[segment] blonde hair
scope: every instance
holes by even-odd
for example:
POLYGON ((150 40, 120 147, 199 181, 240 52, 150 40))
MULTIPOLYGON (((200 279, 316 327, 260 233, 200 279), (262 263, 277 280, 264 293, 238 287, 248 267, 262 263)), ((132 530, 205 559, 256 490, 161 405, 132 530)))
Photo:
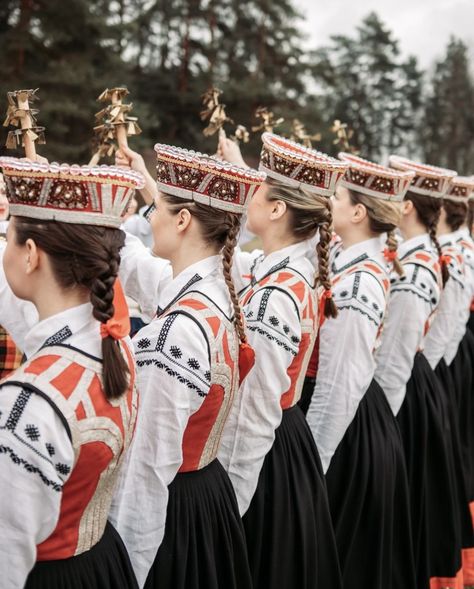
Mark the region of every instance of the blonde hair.
POLYGON ((316 247, 319 269, 319 280, 326 292, 324 310, 325 317, 337 317, 337 308, 332 298, 329 265, 329 248, 331 239, 332 221, 332 210, 329 198, 318 195, 301 188, 295 188, 289 187, 269 177, 265 182, 269 187, 266 198, 271 201, 280 200, 286 203, 290 216, 290 229, 294 236, 302 241, 313 237, 318 229, 320 238, 316 247))
POLYGON ((369 227, 371 231, 378 234, 387 233, 385 257, 392 262, 394 269, 400 276, 404 275, 403 267, 398 258, 397 253, 398 243, 395 234, 395 229, 399 226, 402 216, 400 203, 391 201, 383 200, 379 198, 371 197, 349 189, 350 199, 353 205, 357 204, 361 204, 366 208, 369 221, 369 227))

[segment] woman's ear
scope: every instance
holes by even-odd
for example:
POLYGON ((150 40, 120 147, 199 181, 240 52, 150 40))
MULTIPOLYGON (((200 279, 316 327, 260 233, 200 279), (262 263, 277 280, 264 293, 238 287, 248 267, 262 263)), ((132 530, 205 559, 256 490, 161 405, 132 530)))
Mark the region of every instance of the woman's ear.
POLYGON ((183 207, 176 216, 176 230, 180 233, 186 230, 189 226, 192 220, 192 216, 189 210, 183 207))
POLYGON ((362 204, 358 203, 353 206, 352 218, 351 221, 355 224, 357 224, 361 222, 365 219, 367 218, 367 211, 366 207, 362 204))
POLYGON ((414 205, 412 201, 410 200, 403 200, 401 204, 401 212, 403 216, 406 216, 410 214, 414 209, 414 205))
POLYGON ((285 202, 281 200, 274 200, 276 201, 271 201, 272 207, 270 214, 270 220, 277 220, 281 218, 286 212, 287 210, 287 206, 285 202))
POLYGON ((39 267, 40 263, 40 256, 39 251, 35 242, 31 239, 27 239, 25 244, 26 252, 26 274, 31 274, 39 267))

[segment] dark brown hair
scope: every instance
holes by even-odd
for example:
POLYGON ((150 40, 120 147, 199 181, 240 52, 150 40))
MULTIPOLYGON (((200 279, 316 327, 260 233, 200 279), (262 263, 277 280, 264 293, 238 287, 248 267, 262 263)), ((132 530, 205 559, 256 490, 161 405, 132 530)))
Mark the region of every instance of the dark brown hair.
POLYGON ((467 203, 461 202, 457 202, 449 200, 443 200, 443 206, 446 213, 446 222, 452 231, 457 231, 466 221, 468 209, 467 203))
POLYGON ((381 198, 372 197, 356 192, 352 190, 348 190, 352 205, 361 204, 366 208, 369 221, 369 229, 374 233, 380 234, 387 233, 386 246, 388 251, 393 253, 393 259, 391 259, 394 269, 400 276, 404 276, 404 270, 397 256, 398 243, 395 234, 395 230, 400 223, 401 215, 400 203, 379 199, 381 198))
MULTIPOLYGON (((69 289, 81 287, 90 292, 90 299, 93 309, 93 316, 101 323, 106 323, 114 314, 113 298, 114 294, 113 288, 118 273, 120 261, 120 250, 124 243, 125 235, 120 229, 39 220, 17 216, 15 220, 16 243, 23 246, 28 239, 32 239, 38 247, 48 255, 54 275, 59 285, 64 289, 69 289)), ((103 382, 105 395, 109 399, 119 398, 125 393, 129 385, 129 369, 118 342, 109 336, 102 339, 103 371, 103 382)))
MULTIPOLYGON (((275 180, 269 178, 265 181, 269 188, 266 198, 271 201, 280 200, 286 203, 291 224, 290 228, 294 236, 302 241, 313 237, 319 228, 319 241, 316 247, 319 270, 319 281, 327 293, 331 291, 331 283, 329 265, 329 254, 332 225, 332 212, 330 199, 313 193, 301 188, 295 188, 287 186, 275 180)), ((325 298, 324 311, 324 317, 337 317, 338 311, 332 296, 325 298)))
POLYGON ((442 250, 436 234, 437 228, 442 206, 442 199, 418 194, 408 190, 405 196, 405 200, 410 200, 413 204, 419 220, 426 228, 431 240, 437 251, 441 268, 442 282, 444 287, 450 277, 447 261, 444 259, 442 250))
POLYGON ((224 277, 229 293, 234 312, 234 323, 240 342, 244 344, 247 340, 242 314, 231 273, 233 260, 233 255, 237 242, 241 220, 241 215, 214 208, 211 210, 209 206, 192 201, 185 200, 179 197, 169 195, 161 192, 160 196, 167 204, 172 213, 176 214, 183 209, 187 209, 198 222, 202 236, 206 243, 217 245, 222 252, 224 277))

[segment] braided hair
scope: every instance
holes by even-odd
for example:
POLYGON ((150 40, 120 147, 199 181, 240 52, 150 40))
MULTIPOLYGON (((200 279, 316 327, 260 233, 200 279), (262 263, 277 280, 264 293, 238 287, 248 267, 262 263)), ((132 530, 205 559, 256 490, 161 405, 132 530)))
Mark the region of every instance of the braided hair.
MULTIPOLYGON (((112 228, 89 225, 82 225, 50 221, 45 221, 23 217, 15 217, 16 243, 22 245, 31 238, 48 256, 55 279, 63 289, 81 288, 89 292, 93 316, 101 323, 105 323, 114 316, 114 284, 118 274, 120 259, 120 250, 124 245, 125 235, 121 230, 112 228)), ((118 341, 109 336, 102 338, 103 374, 103 383, 105 395, 109 399, 120 398, 126 391, 129 385, 129 370, 118 341)))

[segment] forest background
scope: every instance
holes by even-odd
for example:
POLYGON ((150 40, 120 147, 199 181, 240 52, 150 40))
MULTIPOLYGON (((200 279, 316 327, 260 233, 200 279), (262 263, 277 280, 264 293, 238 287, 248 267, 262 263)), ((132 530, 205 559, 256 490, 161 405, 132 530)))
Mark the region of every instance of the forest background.
MULTIPOLYGON (((127 86, 143 133, 131 142, 134 148, 149 155, 155 142, 165 142, 207 152, 215 151, 217 137, 203 137, 200 115, 202 94, 213 84, 223 91, 222 100, 231 119, 249 128, 258 124, 253 115, 258 106, 266 106, 285 121, 276 131, 289 136, 293 119, 301 120, 309 134, 321 134, 321 139, 312 143, 315 148, 335 155, 339 149, 332 129, 335 118, 347 123, 354 133, 350 143, 365 157, 385 162, 388 153, 396 153, 457 170, 460 174, 474 174, 474 70, 465 42, 453 37, 442 51, 445 56, 425 72, 415 56, 403 57, 396 36, 374 12, 367 15, 350 35, 335 35, 327 46, 318 46, 317 39, 305 38, 301 16, 293 0, 4 0, 0 1, 0 93, 6 109, 6 91, 24 88, 39 88, 38 123, 46 128, 46 144, 40 152, 52 160, 85 163, 91 158, 94 115, 101 107, 95 100, 106 87, 127 86)), ((249 161, 256 160, 260 149, 259 132, 242 148, 249 161)), ((236 126, 227 124, 226 129, 230 135, 236 126)), ((4 144, 6 128, 0 138, 4 144)))

